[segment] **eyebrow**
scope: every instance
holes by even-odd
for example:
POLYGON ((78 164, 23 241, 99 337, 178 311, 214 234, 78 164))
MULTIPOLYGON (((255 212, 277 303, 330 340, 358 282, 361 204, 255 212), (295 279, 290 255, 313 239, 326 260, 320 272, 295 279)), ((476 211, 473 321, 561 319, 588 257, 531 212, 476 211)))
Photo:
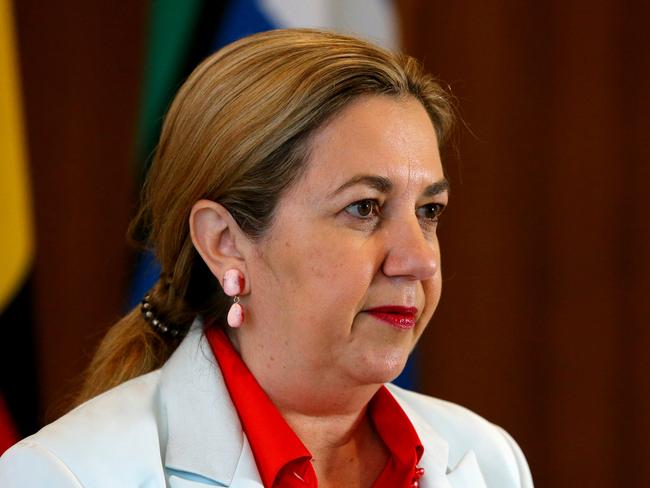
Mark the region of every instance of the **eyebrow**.
POLYGON ((334 196, 353 186, 362 184, 377 190, 381 193, 388 193, 393 189, 393 185, 389 178, 375 175, 358 175, 345 182, 330 194, 330 196, 334 196))
MULTIPOLYGON (((353 186, 361 184, 372 188, 384 194, 390 193, 394 186, 390 179, 382 176, 372 175, 358 175, 345 182, 328 196, 332 197, 353 186)), ((444 178, 426 187, 422 195, 428 197, 438 195, 449 190, 449 183, 447 179, 444 178)))
POLYGON ((423 196, 429 197, 438 195, 445 192, 449 191, 450 187, 449 183, 447 179, 444 178, 426 187, 423 193, 423 196))

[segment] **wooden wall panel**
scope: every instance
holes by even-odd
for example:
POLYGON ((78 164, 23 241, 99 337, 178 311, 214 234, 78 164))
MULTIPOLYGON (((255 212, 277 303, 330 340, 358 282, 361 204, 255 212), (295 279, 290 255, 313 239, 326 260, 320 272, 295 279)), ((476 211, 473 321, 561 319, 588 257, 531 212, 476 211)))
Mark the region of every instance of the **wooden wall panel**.
POLYGON ((650 288, 647 187, 650 182, 647 136, 650 76, 647 25, 650 7, 644 2, 587 2, 578 0, 537 2, 459 0, 451 2, 400 1, 405 49, 424 61, 429 70, 451 84, 465 122, 459 133, 460 160, 450 153, 445 162, 452 184, 451 206, 441 226, 445 287, 441 306, 421 344, 425 391, 467 405, 505 427, 518 439, 529 459, 538 487, 649 486, 650 476, 644 458, 648 453, 650 385, 647 378, 650 316, 648 295, 650 288))
POLYGON ((123 311, 128 269, 128 254, 124 232, 133 209, 133 145, 146 15, 145 2, 130 2, 119 7, 113 2, 87 2, 76 0, 60 3, 22 0, 14 3, 17 18, 32 179, 37 238, 35 289, 37 336, 44 416, 55 417, 75 387, 78 377, 104 331, 123 311))

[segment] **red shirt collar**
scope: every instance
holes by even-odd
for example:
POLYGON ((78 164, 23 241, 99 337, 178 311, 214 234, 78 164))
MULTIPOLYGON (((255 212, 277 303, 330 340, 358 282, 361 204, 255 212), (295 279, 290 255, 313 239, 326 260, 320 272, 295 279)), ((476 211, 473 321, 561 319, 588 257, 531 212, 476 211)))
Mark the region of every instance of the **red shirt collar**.
MULTIPOLYGON (((205 333, 214 354, 252 450, 262 481, 266 487, 287 486, 316 487, 317 483, 315 473, 311 464, 311 454, 290 427, 253 376, 222 330, 217 327, 207 327, 205 333)), ((369 402, 368 411, 374 426, 390 453, 389 461, 374 485, 375 488, 409 485, 423 452, 423 447, 410 421, 397 402, 383 385, 369 402)))

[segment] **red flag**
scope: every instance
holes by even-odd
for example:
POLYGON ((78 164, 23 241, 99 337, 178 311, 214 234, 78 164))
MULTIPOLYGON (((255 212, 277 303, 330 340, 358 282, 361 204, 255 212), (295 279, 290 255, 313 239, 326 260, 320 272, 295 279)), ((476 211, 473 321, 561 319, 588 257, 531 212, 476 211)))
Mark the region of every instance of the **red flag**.
POLYGON ((0 396, 0 455, 18 440, 17 434, 10 417, 2 396, 0 396))

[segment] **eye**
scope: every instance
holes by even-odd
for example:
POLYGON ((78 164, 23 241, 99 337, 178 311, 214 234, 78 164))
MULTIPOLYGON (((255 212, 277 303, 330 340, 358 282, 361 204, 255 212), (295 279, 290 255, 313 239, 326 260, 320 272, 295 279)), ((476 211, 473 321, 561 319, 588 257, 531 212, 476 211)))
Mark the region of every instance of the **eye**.
POLYGON ((361 200, 348 205, 345 209, 346 212, 354 217, 361 219, 369 219, 374 217, 379 214, 379 204, 376 200, 368 199, 364 199, 366 200, 361 200))
POLYGON ((445 205, 438 203, 432 203, 419 207, 416 211, 417 217, 431 223, 437 222, 440 216, 445 209, 445 205))

